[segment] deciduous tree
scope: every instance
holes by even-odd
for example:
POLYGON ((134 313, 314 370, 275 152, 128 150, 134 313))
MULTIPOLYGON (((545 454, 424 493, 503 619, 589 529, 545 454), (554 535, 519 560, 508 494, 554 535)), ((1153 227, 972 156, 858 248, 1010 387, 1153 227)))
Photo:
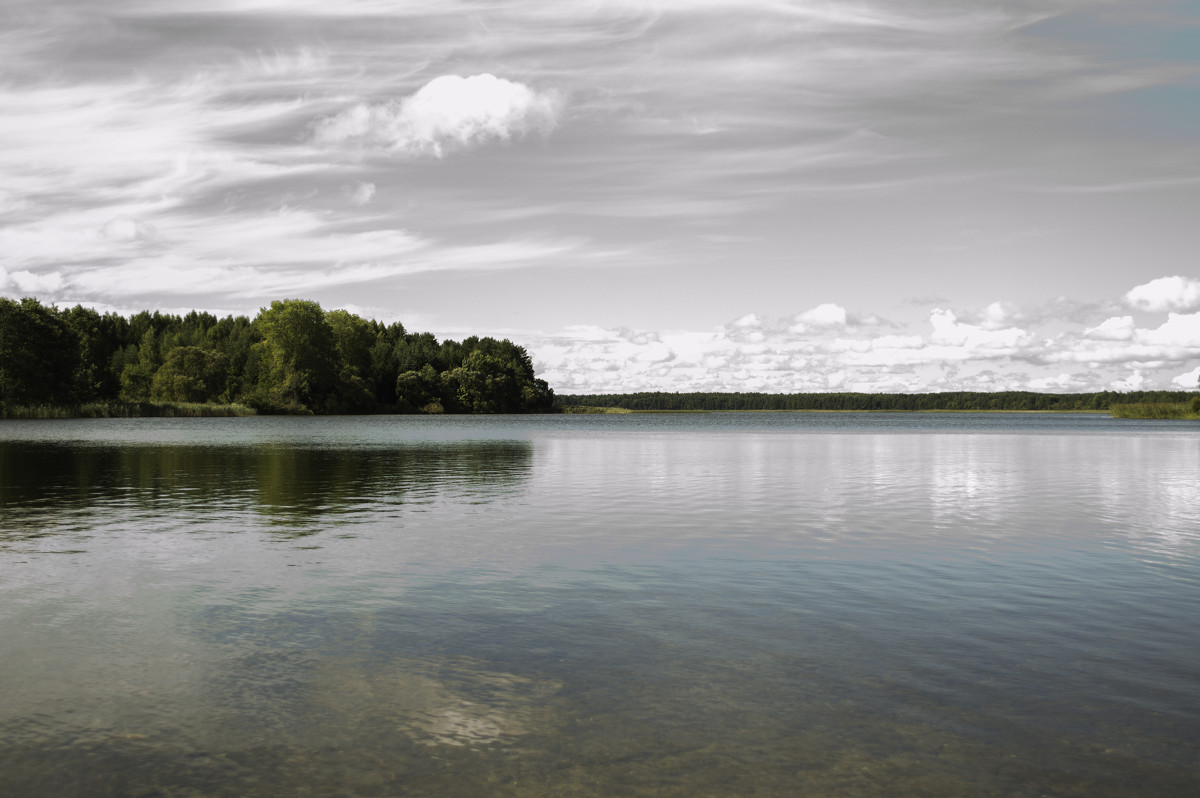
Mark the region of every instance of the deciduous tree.
POLYGON ((79 336, 53 311, 31 297, 17 301, 0 298, 0 402, 17 405, 48 403, 69 403, 75 399, 75 378, 80 362, 79 336))

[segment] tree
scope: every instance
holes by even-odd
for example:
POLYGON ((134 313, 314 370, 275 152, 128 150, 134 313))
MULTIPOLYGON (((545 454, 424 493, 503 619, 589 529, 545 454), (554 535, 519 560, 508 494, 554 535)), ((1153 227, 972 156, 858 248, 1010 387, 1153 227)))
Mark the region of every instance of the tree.
POLYGON ((524 383, 522 387, 522 410, 526 412, 548 412, 554 407, 554 395, 547 382, 539 378, 535 378, 524 383))
POLYGON ((439 376, 432 365, 427 364, 419 371, 408 371, 398 375, 396 382, 397 403, 401 409, 408 411, 418 411, 430 413, 441 413, 444 409, 440 400, 441 384, 439 376))
POLYGON ((80 361, 79 338, 69 325, 51 309, 32 298, 25 298, 18 302, 0 298, 0 402, 11 404, 68 403, 76 399, 75 380, 80 361))
POLYGON ((466 356, 461 367, 443 373, 443 383, 451 403, 457 409, 472 413, 509 413, 522 411, 522 380, 517 368, 511 363, 477 350, 466 356))
POLYGON ((257 384, 258 363, 253 346, 261 341, 261 336, 250 320, 243 316, 227 316, 208 328, 205 334, 205 343, 200 346, 206 349, 210 349, 224 355, 227 361, 228 373, 227 391, 231 398, 239 396, 257 384))
POLYGON ((126 319, 114 313, 101 314, 92 309, 76 305, 58 315, 72 328, 79 340, 81 361, 76 374, 76 386, 80 400, 113 399, 117 397, 120 386, 119 377, 120 371, 114 372, 111 366, 115 355, 127 341, 130 327, 126 319))
POLYGON ((310 410, 325 410, 334 402, 337 355, 333 331, 318 303, 304 300, 273 301, 270 307, 261 309, 254 322, 261 334, 260 398, 276 406, 310 410))
POLYGON ((11 404, 70 403, 119 398, 128 401, 243 401, 264 412, 524 412, 552 409, 553 396, 545 382, 535 378, 529 354, 509 340, 473 337, 460 341, 440 341, 430 333, 409 333, 401 323, 381 324, 340 309, 326 312, 315 302, 294 299, 272 302, 253 321, 243 316, 222 318, 196 310, 181 316, 146 310, 127 318, 78 306, 60 311, 31 299, 18 301, 0 300, 0 402, 11 404))
POLYGON ((147 327, 136 348, 137 354, 136 362, 130 362, 126 355, 126 363, 120 374, 120 397, 127 401, 145 401, 149 399, 154 375, 162 364, 163 360, 160 338, 153 327, 147 327))
POLYGON ((391 406, 397 402, 395 390, 397 377, 400 372, 396 349, 397 342, 404 341, 406 332, 402 324, 397 322, 386 326, 377 324, 376 340, 371 349, 371 368, 370 372, 378 405, 391 406))
POLYGON ((370 379, 372 371, 372 348, 378 336, 370 322, 344 310, 334 310, 326 313, 326 320, 332 332, 336 353, 337 393, 341 410, 367 410, 375 404, 375 395, 370 379))
POLYGON ((154 375, 151 386, 150 397, 156 401, 191 402, 210 402, 228 398, 225 394, 228 375, 227 358, 219 353, 192 346, 182 346, 172 349, 167 355, 163 364, 154 375))

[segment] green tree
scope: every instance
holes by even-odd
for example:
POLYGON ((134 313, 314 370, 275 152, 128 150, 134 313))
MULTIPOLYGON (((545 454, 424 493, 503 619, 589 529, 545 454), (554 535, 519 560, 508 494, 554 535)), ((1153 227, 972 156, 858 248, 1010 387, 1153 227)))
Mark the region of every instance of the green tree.
POLYGON ((397 343, 404 340, 406 332, 402 324, 397 322, 390 325, 377 324, 376 340, 371 349, 371 375, 378 405, 391 406, 396 404, 396 378, 400 372, 396 349, 397 343))
POLYGON ((372 371, 372 348, 377 339, 377 332, 370 322, 344 310, 334 310, 326 313, 326 320, 332 332, 336 354, 337 390, 339 409, 350 411, 368 410, 375 404, 375 393, 370 379, 372 371))
POLYGON ((227 316, 206 330, 203 348, 210 349, 223 355, 227 359, 228 377, 227 388, 229 397, 233 399, 242 396, 248 389, 252 390, 257 383, 258 372, 254 344, 261 342, 261 336, 250 320, 243 316, 227 316))
POLYGON ((119 372, 112 369, 113 357, 127 341, 129 332, 128 320, 114 313, 101 314, 92 309, 77 305, 58 314, 70 326, 79 339, 81 360, 76 376, 76 386, 79 398, 84 401, 100 399, 104 400, 116 398, 120 387, 119 372))
POLYGON ((154 375, 151 383, 150 398, 156 401, 187 402, 211 402, 229 398, 225 394, 228 375, 228 360, 223 354, 191 346, 181 346, 173 349, 167 354, 163 364, 154 375))
POLYGON ((452 406, 464 412, 475 413, 509 413, 522 411, 522 380, 517 368, 512 363, 477 350, 466 356, 461 367, 446 371, 442 376, 443 387, 452 406))
POLYGON ((147 327, 137 347, 137 362, 127 362, 120 373, 120 397, 127 401, 145 401, 149 399, 154 375, 163 362, 162 349, 159 336, 153 327, 147 327))
POLYGON ((522 410, 526 412, 548 412, 554 407, 554 394, 545 380, 537 378, 523 382, 521 390, 522 402, 522 410))
POLYGON ((444 409, 440 400, 441 382, 438 374, 432 365, 427 364, 419 371, 408 371, 398 375, 396 382, 397 403, 401 409, 409 412, 416 411, 431 413, 441 413, 444 409))
POLYGON ((0 402, 11 404, 68 403, 76 398, 76 375, 81 361, 78 335, 54 311, 32 298, 25 298, 17 302, 0 297, 0 402))
POLYGON ((262 308, 254 321, 262 336, 259 398, 278 407, 322 411, 337 403, 334 395, 337 355, 333 332, 319 304, 314 301, 294 300, 273 301, 270 308, 262 308))

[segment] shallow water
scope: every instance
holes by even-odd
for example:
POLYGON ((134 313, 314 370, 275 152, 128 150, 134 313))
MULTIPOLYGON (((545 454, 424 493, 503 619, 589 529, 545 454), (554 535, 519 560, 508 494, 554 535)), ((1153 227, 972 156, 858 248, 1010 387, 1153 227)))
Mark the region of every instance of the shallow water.
POLYGON ((721 414, 608 416, 0 421, 0 794, 30 796, 457 795, 1172 796, 1200 793, 1200 424, 1132 421, 1090 415, 721 414))

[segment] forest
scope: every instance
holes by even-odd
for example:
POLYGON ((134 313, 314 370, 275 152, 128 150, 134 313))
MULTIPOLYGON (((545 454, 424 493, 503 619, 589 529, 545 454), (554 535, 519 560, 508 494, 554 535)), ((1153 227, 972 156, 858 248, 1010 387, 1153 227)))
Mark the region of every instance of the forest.
POLYGON ((128 317, 78 306, 59 310, 30 297, 16 301, 0 297, 0 408, 75 407, 89 403, 185 403, 243 405, 259 413, 296 414, 410 413, 514 413, 550 411, 554 395, 545 381, 537 378, 527 350, 509 341, 485 337, 438 341, 432 334, 408 332, 401 323, 384 324, 341 310, 324 311, 317 302, 295 299, 275 301, 252 318, 192 312, 182 316, 145 311, 128 317))
POLYGON ((956 392, 905 394, 859 393, 808 393, 788 394, 699 392, 693 393, 648 392, 624 394, 587 395, 556 395, 554 402, 559 407, 608 407, 639 411, 1077 411, 1107 411, 1117 404, 1142 403, 1178 403, 1191 402, 1194 392, 1170 391, 1103 392, 1072 394, 1053 394, 1017 391, 998 392, 956 392))

